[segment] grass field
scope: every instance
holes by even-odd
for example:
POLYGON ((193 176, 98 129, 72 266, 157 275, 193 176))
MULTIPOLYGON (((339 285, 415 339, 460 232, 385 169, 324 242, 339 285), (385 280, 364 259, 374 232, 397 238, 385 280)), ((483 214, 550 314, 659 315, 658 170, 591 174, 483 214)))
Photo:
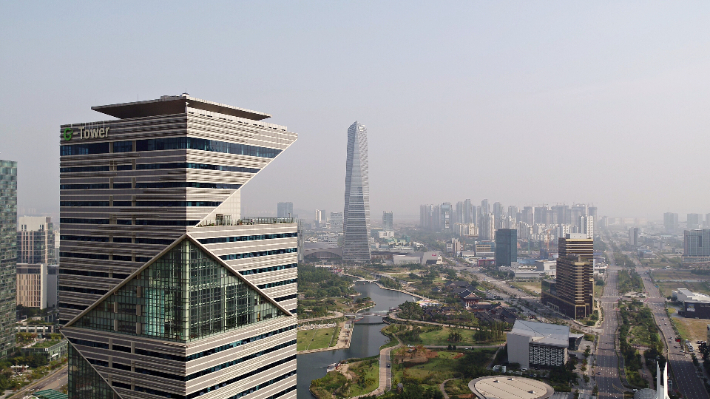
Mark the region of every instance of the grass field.
POLYGON ((379 361, 375 360, 368 360, 370 361, 358 362, 350 365, 348 370, 356 374, 360 379, 357 381, 353 381, 350 387, 349 396, 357 396, 374 391, 379 386, 379 361))
POLYGON ((656 270, 652 272, 653 278, 661 291, 662 295, 667 297, 671 295, 673 291, 679 288, 686 288, 692 291, 710 295, 710 275, 700 275, 694 274, 689 271, 669 270, 664 269, 662 270, 656 270), (670 280, 682 280, 680 281, 668 281, 670 280))
POLYGON ((338 327, 333 328, 328 328, 302 331, 298 330, 297 347, 298 352, 299 351, 319 349, 329 347, 332 338, 338 327))
MULTIPOLYGON (((451 351, 437 351, 437 357, 431 359, 426 363, 406 368, 401 364, 393 365, 393 385, 404 380, 413 383, 417 383, 423 386, 423 388, 431 388, 438 389, 438 385, 445 380, 459 376, 457 370, 458 360, 454 359, 461 352, 451 351)), ((476 355, 483 359, 490 360, 495 352, 495 348, 475 349, 476 355)), ((466 393, 470 393, 470 389, 468 392, 464 391, 466 393)))
POLYGON ((534 281, 532 282, 512 282, 512 285, 516 286, 518 288, 528 293, 536 295, 540 295, 541 293, 541 282, 539 281, 534 281))
POLYGON ((634 326, 631 330, 631 335, 633 335, 633 338, 629 340, 629 343, 633 345, 633 344, 645 346, 649 347, 651 346, 650 335, 650 331, 642 326, 634 326))
POLYGON ((672 319, 683 339, 688 339, 694 343, 699 340, 703 341, 707 341, 707 330, 708 320, 700 319, 692 319, 679 317, 672 319))
POLYGON ((450 344, 459 346, 474 345, 475 341, 473 336, 474 332, 473 330, 454 329, 461 333, 462 341, 453 343, 448 341, 447 339, 450 333, 453 329, 444 326, 441 330, 436 330, 420 334, 420 338, 422 339, 422 345, 427 346, 429 345, 434 346, 446 346, 450 344))

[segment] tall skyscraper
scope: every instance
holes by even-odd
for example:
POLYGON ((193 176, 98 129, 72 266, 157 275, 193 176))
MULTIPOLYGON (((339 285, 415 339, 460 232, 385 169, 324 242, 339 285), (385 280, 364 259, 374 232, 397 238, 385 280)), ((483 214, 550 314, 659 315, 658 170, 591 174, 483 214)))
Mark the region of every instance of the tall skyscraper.
POLYGON ((512 262, 517 262, 517 229, 499 229, 495 231, 495 242, 496 246, 495 251, 495 262, 496 266, 511 266, 512 262))
POLYGON ((559 255, 556 268, 556 278, 554 282, 547 280, 542 281, 542 289, 541 302, 546 305, 572 318, 578 319, 590 316, 593 311, 593 294, 594 290, 593 269, 593 239, 587 238, 586 234, 573 234, 559 239, 558 251, 559 255))
POLYGON ((359 263, 369 263, 371 255, 369 246, 370 226, 368 159, 367 128, 355 121, 348 129, 348 136, 345 187, 343 257, 344 261, 359 263))
POLYGON ((392 211, 386 212, 387 211, 383 212, 383 217, 382 221, 383 225, 383 230, 386 231, 394 231, 393 224, 393 213, 392 211))
POLYGON ((14 161, 0 160, 0 358, 7 357, 15 345, 16 282, 17 244, 17 163, 14 161))
POLYGON ((24 216, 19 218, 19 223, 17 237, 18 263, 22 263, 37 264, 41 263, 47 265, 57 263, 54 252, 55 246, 55 233, 53 228, 53 224, 50 217, 34 217, 24 216))
POLYGON ((279 202, 277 205, 277 217, 282 218, 290 218, 294 217, 293 208, 293 203, 291 202, 279 202))
POLYGON ((240 188, 298 138, 283 126, 261 122, 267 114, 194 98, 184 94, 147 101, 92 107, 97 111, 118 118, 100 122, 65 124, 60 129, 60 158, 61 236, 59 302, 61 331, 69 340, 69 399, 207 398, 268 397, 296 398, 296 300, 297 226, 291 218, 249 218, 240 214, 240 188))
POLYGON ((678 213, 667 212, 665 213, 664 214, 664 227, 667 233, 668 232, 675 232, 678 228, 678 213))

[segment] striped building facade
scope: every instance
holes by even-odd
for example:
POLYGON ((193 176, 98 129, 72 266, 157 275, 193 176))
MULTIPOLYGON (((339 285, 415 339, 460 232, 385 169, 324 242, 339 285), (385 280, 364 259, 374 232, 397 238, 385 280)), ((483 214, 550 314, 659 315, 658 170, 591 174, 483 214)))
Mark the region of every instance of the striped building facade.
POLYGON ((92 107, 117 120, 61 125, 61 189, 59 305, 63 333, 69 340, 69 397, 77 399, 132 398, 224 399, 249 398, 296 398, 296 331, 297 226, 291 218, 248 218, 240 214, 240 188, 298 138, 282 126, 261 122, 269 115, 183 95, 148 101, 92 107))

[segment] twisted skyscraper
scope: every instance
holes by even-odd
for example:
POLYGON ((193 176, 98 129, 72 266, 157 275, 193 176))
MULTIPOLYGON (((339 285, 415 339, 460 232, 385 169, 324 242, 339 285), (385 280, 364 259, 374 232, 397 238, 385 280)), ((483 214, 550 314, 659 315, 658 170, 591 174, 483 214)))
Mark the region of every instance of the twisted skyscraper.
POLYGON ((344 218, 343 227, 344 231, 343 250, 343 260, 358 263, 370 263, 369 237, 370 231, 370 223, 369 194, 367 128, 355 121, 348 129, 348 136, 346 170, 344 218))

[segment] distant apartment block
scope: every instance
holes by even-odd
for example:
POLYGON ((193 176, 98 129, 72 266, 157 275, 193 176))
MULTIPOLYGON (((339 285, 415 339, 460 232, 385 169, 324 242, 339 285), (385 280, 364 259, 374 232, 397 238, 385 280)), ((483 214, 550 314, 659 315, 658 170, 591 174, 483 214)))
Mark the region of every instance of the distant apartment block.
POLYGON ((294 217, 293 208, 293 203, 291 202, 279 202, 277 205, 277 217, 282 218, 289 218, 294 217))
POLYGON ((394 231, 393 222, 393 212, 392 211, 386 212, 387 211, 383 212, 383 217, 382 221, 383 225, 383 230, 386 231, 394 231))
POLYGON ((37 263, 50 264, 57 264, 57 260, 55 257, 55 233, 52 222, 50 217, 41 217, 23 216, 19 218, 17 238, 18 262, 22 263, 39 264, 37 263))
POLYGON ((677 231, 679 223, 678 220, 678 214, 676 213, 675 213, 668 212, 664 213, 664 228, 666 232, 673 232, 677 231))
POLYGON ((694 229, 698 229, 702 227, 703 220, 703 216, 700 214, 694 213, 690 213, 692 214, 687 214, 686 224, 686 228, 690 230, 694 229))
POLYGON ((684 231, 684 244, 683 263, 703 263, 710 262, 710 229, 695 229, 693 230, 688 230, 684 231))

